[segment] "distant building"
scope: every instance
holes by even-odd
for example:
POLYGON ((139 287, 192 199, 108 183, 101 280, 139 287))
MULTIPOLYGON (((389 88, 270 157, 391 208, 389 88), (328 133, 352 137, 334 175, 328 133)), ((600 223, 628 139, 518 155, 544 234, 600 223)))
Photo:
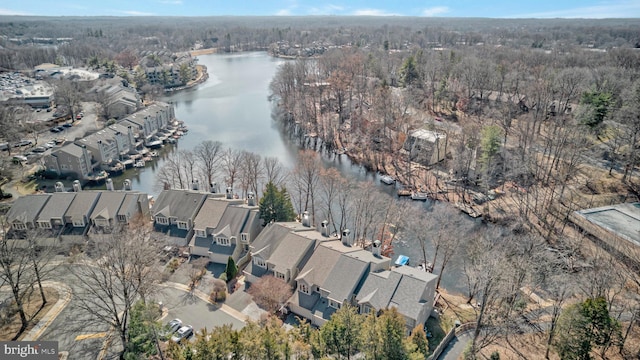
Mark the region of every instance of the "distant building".
POLYGON ((67 176, 84 180, 88 178, 93 171, 92 167, 91 154, 85 146, 75 144, 75 142, 54 150, 49 154, 44 157, 44 164, 46 171, 53 172, 62 177, 67 176))
POLYGON ((156 102, 141 110, 124 118, 119 124, 120 124, 126 127, 131 126, 133 131, 137 138, 143 139, 147 139, 155 135, 157 131, 165 127, 175 120, 175 115, 173 106, 169 104, 160 102, 156 102))
POLYGON ((410 133, 403 146, 403 149, 409 152, 410 160, 427 166, 435 164, 445 159, 447 148, 447 142, 446 135, 441 133, 424 129, 419 129, 410 133))
POLYGON ((99 102, 105 107, 104 112, 108 118, 120 119, 139 110, 142 106, 140 97, 134 89, 128 86, 125 86, 121 78, 115 78, 112 80, 105 80, 91 90, 95 92, 99 102))
POLYGON ((605 243, 620 254, 626 256, 633 261, 640 263, 640 202, 634 203, 624 203, 577 211, 571 215, 571 220, 583 229, 600 240, 605 243))
POLYGON ((166 88, 176 87, 185 85, 196 77, 197 73, 195 65, 197 64, 195 60, 188 52, 175 54, 173 62, 151 67, 144 67, 144 71, 149 84, 157 84, 162 85, 166 88))

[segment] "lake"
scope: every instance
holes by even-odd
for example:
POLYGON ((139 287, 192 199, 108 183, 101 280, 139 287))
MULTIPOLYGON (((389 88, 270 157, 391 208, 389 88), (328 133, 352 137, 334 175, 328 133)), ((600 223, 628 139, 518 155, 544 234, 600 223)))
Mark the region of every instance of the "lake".
MULTIPOLYGON (((170 145, 161 150, 159 159, 142 169, 131 169, 113 180, 117 188, 121 188, 121 181, 127 177, 133 181, 133 188, 157 196, 161 190, 155 183, 155 174, 162 165, 164 158, 177 149, 191 149, 204 140, 220 141, 226 147, 253 152, 265 156, 277 157, 285 167, 294 168, 298 147, 287 139, 280 131, 272 118, 273 102, 269 100, 269 85, 279 67, 285 60, 274 58, 263 52, 252 53, 203 55, 198 57, 199 63, 208 67, 209 80, 191 89, 178 92, 165 97, 162 101, 173 103, 175 107, 176 118, 183 121, 189 127, 189 132, 179 140, 177 146, 170 145)), ((381 184, 377 174, 368 172, 361 166, 353 165, 346 155, 322 157, 326 165, 335 167, 347 178, 373 182, 381 193, 395 194, 394 187, 381 184)), ((409 240, 396 242, 394 246, 396 256, 402 254, 410 257, 414 266, 422 259, 420 245, 409 240)), ((442 285, 447 289, 462 291, 459 282, 454 279, 460 279, 459 266, 456 261, 452 261, 443 278, 442 285)))

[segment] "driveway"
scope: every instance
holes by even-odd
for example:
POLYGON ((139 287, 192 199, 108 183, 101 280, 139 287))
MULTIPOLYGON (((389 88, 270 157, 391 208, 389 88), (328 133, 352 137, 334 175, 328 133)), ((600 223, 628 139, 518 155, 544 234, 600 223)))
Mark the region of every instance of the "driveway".
POLYGON ((449 343, 447 347, 441 354, 437 359, 444 360, 456 360, 461 359, 465 349, 472 339, 471 335, 471 331, 467 331, 453 338, 449 343))
POLYGON ((184 325, 192 325, 195 333, 205 328, 209 329, 224 325, 230 325, 237 330, 243 328, 245 324, 243 320, 233 316, 219 308, 219 306, 210 304, 197 297, 193 292, 187 292, 173 288, 167 288, 162 289, 156 297, 156 301, 161 301, 168 310, 168 315, 162 320, 163 324, 175 318, 181 319, 184 325))

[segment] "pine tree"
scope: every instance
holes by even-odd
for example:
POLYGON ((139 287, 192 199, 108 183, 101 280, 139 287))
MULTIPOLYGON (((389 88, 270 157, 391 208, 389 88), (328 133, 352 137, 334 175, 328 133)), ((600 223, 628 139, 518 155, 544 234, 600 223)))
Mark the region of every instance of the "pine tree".
POLYGON ((265 224, 274 221, 293 221, 295 218, 295 212, 289 195, 286 188, 282 187, 279 191, 277 188, 271 181, 266 186, 263 196, 259 203, 260 215, 265 224))

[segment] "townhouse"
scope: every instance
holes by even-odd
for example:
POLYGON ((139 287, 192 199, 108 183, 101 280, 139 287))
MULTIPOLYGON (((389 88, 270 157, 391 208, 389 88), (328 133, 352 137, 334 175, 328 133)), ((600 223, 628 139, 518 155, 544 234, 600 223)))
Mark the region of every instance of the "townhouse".
POLYGON ((370 249, 364 249, 353 245, 348 231, 343 232, 342 236, 330 235, 325 221, 321 225, 319 231, 308 225, 308 216, 303 216, 303 223, 274 223, 267 226, 250 247, 252 261, 244 270, 245 280, 250 283, 258 281, 261 276, 272 275, 290 283, 296 290, 284 306, 291 312, 310 321, 314 326, 320 326, 330 319, 333 313, 345 305, 355 306, 361 314, 376 313, 394 306, 405 319, 408 331, 420 324, 424 324, 432 312, 435 295, 436 276, 423 270, 406 266, 398 267, 391 267, 391 259, 380 255, 381 245, 380 241, 375 241, 370 245, 370 249))
POLYGON ((230 256, 237 262, 242 254, 246 253, 249 249, 249 245, 256 237, 262 228, 259 213, 259 208, 255 202, 255 197, 250 192, 246 204, 244 199, 234 199, 229 192, 224 198, 211 196, 207 197, 194 220, 194 232, 189 244, 190 254, 208 257, 209 261, 215 263, 226 264, 230 256))

